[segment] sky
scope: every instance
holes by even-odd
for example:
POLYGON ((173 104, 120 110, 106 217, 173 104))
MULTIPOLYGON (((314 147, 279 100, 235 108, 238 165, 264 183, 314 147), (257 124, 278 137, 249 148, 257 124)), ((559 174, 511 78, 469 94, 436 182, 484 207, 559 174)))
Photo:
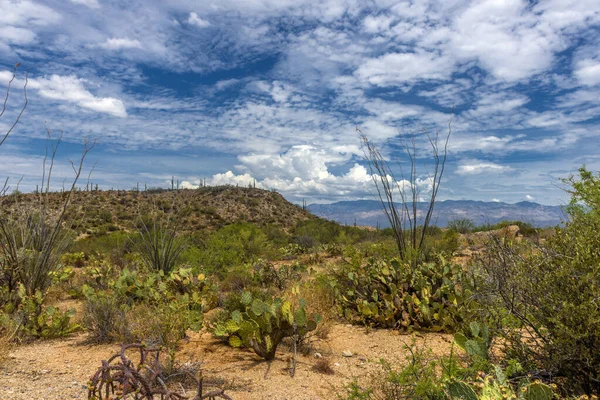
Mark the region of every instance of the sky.
POLYGON ((25 191, 34 189, 41 178, 47 131, 62 139, 52 179, 55 189, 74 176, 68 161, 77 159, 84 139, 98 142, 86 160, 87 172, 95 164, 90 180, 101 188, 169 187, 173 175, 182 187, 193 188, 203 179, 210 185, 233 184, 276 190, 294 202, 322 203, 374 197, 356 127, 374 142, 399 175, 408 163, 402 144, 416 142, 420 190, 427 195, 432 167, 426 134, 446 135, 451 121, 447 164, 438 198, 510 202, 535 201, 544 204, 562 204, 568 199, 561 181, 583 165, 600 171, 600 2, 596 0, 521 1, 517 0, 444 1, 332 0, 222 0, 216 1, 0 0, 0 90, 5 92, 14 65, 21 62, 5 114, 0 118, 0 133, 6 130, 23 104, 24 73, 29 70, 28 106, 14 132, 0 148, 0 177, 25 191))

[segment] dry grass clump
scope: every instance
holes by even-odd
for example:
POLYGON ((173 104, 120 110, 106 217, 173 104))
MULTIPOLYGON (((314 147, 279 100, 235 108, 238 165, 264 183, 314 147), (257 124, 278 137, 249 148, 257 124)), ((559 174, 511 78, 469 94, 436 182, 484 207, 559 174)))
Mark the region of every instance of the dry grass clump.
POLYGON ((331 368, 331 363, 329 359, 325 358, 320 358, 315 362, 312 368, 313 371, 323 374, 328 375, 332 375, 335 373, 332 367, 331 368))

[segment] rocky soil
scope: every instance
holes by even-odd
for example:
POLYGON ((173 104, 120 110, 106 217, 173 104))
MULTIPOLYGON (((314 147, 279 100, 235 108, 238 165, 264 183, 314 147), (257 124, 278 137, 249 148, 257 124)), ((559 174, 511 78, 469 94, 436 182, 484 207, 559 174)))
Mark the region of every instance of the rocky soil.
MULTIPOLYGON (((177 358, 181 362, 201 362, 204 376, 208 382, 218 382, 228 388, 227 393, 234 399, 331 399, 355 378, 360 382, 367 384, 380 369, 379 359, 383 358, 395 365, 403 364, 408 353, 404 346, 411 344, 413 337, 418 346, 430 347, 433 356, 440 356, 450 351, 452 335, 428 333, 411 336, 388 330, 374 330, 367 332, 364 328, 342 324, 335 324, 327 338, 314 341, 309 354, 299 355, 294 379, 290 377, 291 353, 289 348, 282 344, 274 361, 269 364, 247 350, 233 349, 216 340, 208 333, 193 334, 188 341, 183 342, 177 358), (329 360, 334 373, 330 376, 312 369, 319 357, 329 360)), ((83 399, 87 398, 87 381, 103 360, 118 350, 118 345, 88 345, 86 334, 79 334, 65 339, 41 341, 16 347, 10 354, 9 359, 0 369, 0 399, 31 400, 83 399)))

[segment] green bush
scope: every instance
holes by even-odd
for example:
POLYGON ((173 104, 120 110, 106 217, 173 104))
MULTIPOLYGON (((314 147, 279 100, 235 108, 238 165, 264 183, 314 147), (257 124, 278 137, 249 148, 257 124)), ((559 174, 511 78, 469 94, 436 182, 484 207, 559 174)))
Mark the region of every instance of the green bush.
POLYGON ((600 394, 600 307, 597 300, 600 289, 600 200, 600 178, 582 169, 578 178, 572 177, 569 181, 573 200, 569 209, 570 220, 540 247, 530 248, 523 244, 518 245, 506 240, 495 239, 489 244, 486 253, 476 262, 482 272, 481 294, 491 318, 501 328, 499 332, 505 344, 507 354, 519 360, 527 370, 544 371, 548 374, 568 380, 567 388, 575 393, 600 394))
POLYGON ((272 247, 268 241, 267 237, 263 231, 255 225, 248 223, 236 223, 222 228, 210 235, 203 244, 202 249, 203 250, 200 262, 204 269, 221 277, 225 276, 227 269, 237 265, 253 261, 258 258, 272 247))
POLYGON ((466 318, 471 295, 469 279, 460 266, 446 261, 442 256, 434 263, 423 263, 414 268, 395 259, 389 262, 371 259, 365 263, 350 265, 333 271, 331 281, 339 311, 348 321, 379 327, 400 328, 407 329, 454 330, 466 318))
POLYGON ((467 218, 464 218, 460 219, 456 219, 448 222, 448 229, 456 232, 462 234, 468 233, 472 231, 475 227, 474 223, 469 219, 467 218))

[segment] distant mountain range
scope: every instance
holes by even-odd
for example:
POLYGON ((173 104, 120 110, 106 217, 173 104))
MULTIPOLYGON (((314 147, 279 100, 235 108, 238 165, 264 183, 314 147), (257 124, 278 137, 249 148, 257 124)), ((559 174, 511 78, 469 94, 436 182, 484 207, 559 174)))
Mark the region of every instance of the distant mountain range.
MULTIPOLYGON (((514 204, 499 202, 491 202, 460 200, 448 200, 436 202, 432 223, 441 227, 446 227, 449 221, 468 217, 475 225, 492 224, 505 220, 518 220, 530 223, 537 227, 555 226, 566 218, 562 206, 548 206, 525 201, 514 204)), ((330 204, 310 204, 307 209, 318 216, 347 225, 375 226, 386 227, 390 226, 379 202, 375 200, 359 200, 355 201, 343 201, 330 204)), ((427 208, 427 203, 418 203, 418 215, 423 218, 427 208)))

